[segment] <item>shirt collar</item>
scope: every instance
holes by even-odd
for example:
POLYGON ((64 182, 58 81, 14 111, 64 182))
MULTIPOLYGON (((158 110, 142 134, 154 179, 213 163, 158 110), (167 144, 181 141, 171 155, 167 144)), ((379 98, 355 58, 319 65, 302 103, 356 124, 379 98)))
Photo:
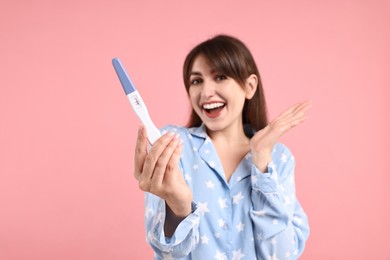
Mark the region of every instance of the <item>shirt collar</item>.
POLYGON ((191 133, 191 135, 206 139, 208 137, 207 134, 205 125, 203 123, 198 127, 193 127, 189 129, 190 133, 191 133))

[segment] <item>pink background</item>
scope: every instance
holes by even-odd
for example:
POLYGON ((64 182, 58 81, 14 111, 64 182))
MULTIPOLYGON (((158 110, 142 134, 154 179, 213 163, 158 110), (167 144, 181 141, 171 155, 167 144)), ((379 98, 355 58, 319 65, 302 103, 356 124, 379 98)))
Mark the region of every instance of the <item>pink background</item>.
POLYGON ((390 156, 389 123, 390 51, 390 2, 385 0, 279 1, 172 1, 134 1, 126 0, 98 1, 13 1, 0 0, 0 260, 91 259, 151 259, 152 253, 145 241, 143 222, 143 196, 132 176, 134 145, 138 124, 111 65, 111 58, 119 56, 132 76, 157 125, 185 124, 189 109, 180 73, 185 54, 196 44, 218 33, 227 33, 241 38, 252 50, 261 71, 271 118, 295 102, 312 98, 314 104, 308 121, 283 137, 282 141, 292 149, 297 161, 296 177, 299 198, 310 218, 311 235, 302 259, 355 259, 390 259, 390 206, 389 171, 384 163, 390 156))

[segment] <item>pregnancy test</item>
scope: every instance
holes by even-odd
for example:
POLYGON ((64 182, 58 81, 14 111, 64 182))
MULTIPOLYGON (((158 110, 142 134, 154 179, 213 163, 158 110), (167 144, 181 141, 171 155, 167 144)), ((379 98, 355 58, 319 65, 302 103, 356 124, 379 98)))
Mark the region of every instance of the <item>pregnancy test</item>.
POLYGON ((112 63, 120 81, 134 111, 144 126, 146 127, 148 139, 150 144, 152 144, 162 135, 158 129, 154 124, 151 119, 146 106, 141 97, 139 93, 136 89, 134 85, 123 66, 118 58, 113 58, 112 63))

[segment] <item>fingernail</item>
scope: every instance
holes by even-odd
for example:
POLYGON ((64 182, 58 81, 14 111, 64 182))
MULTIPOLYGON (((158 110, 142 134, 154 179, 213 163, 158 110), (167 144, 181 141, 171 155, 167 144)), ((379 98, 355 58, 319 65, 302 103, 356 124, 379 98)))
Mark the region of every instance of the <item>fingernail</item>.
POLYGON ((176 149, 181 149, 183 146, 183 141, 181 139, 177 139, 175 140, 174 141, 175 146, 176 144, 176 149))
POLYGON ((175 144, 179 144, 181 141, 180 135, 176 133, 174 137, 173 136, 174 142, 175 144))
MULTIPOLYGON (((176 149, 179 150, 183 149, 183 144, 181 141, 180 144, 177 145, 176 149)), ((181 154, 181 156, 182 156, 182 155, 181 154)))
POLYGON ((168 139, 172 137, 174 134, 174 132, 170 132, 172 131, 168 132, 166 135, 166 139, 167 137, 168 139))
POLYGON ((141 123, 139 126, 138 133, 139 135, 144 133, 143 129, 144 127, 141 123))

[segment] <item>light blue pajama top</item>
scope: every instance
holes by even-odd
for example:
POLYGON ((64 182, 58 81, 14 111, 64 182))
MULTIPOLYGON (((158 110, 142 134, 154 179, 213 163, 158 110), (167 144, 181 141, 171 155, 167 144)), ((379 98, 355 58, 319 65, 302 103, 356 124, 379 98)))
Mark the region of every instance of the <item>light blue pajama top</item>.
POLYGON ((145 193, 145 223, 147 240, 155 252, 155 259, 210 260, 208 259, 228 260, 268 260, 297 259, 302 252, 309 234, 309 229, 307 217, 295 195, 294 170, 295 163, 293 156, 287 147, 279 143, 275 145, 267 173, 261 173, 253 163, 250 151, 241 161, 228 182, 226 180, 223 168, 212 142, 203 125, 196 128, 189 128, 173 126, 167 126, 161 132, 172 131, 179 133, 183 141, 183 151, 179 166, 187 183, 193 192, 193 212, 182 221, 171 238, 164 236, 165 201, 149 193, 145 193))

